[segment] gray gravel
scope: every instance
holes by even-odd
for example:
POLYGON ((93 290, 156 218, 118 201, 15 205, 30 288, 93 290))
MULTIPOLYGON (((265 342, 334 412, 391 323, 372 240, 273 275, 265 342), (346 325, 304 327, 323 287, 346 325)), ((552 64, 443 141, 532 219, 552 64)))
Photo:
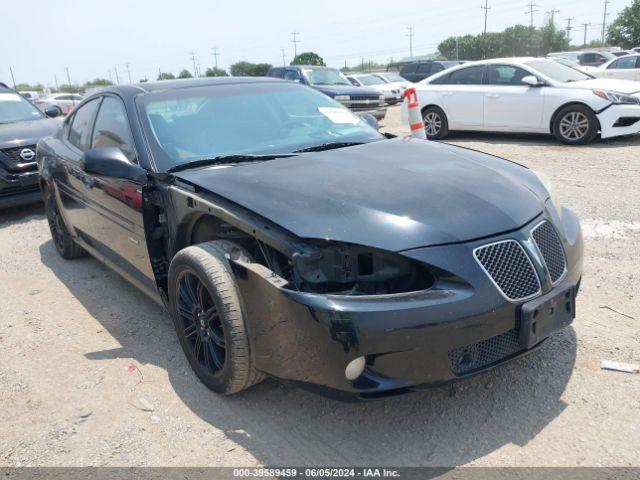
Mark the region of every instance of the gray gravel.
MULTIPOLYGON (((585 274, 574 325, 553 337, 538 352, 497 370, 448 388, 367 404, 341 404, 268 380, 238 396, 223 399, 203 388, 191 372, 178 345, 169 316, 129 284, 91 258, 65 262, 55 252, 40 205, 0 213, 0 466, 65 466, 318 464, 415 466, 492 465, 637 465, 640 453, 640 376, 599 370, 599 359, 640 362, 639 301, 640 194, 640 140, 638 136, 576 148, 560 146, 551 137, 477 134, 459 134, 447 141, 507 157, 546 173, 554 181, 560 200, 580 215, 586 234, 585 274), (632 320, 604 307, 609 306, 637 317, 632 320)), ((396 108, 392 108, 382 130, 405 133, 396 108)))

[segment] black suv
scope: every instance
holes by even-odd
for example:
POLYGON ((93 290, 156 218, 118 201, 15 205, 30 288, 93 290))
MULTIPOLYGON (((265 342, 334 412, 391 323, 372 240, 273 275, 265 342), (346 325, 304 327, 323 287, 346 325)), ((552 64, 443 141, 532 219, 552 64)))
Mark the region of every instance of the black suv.
POLYGON ((426 61, 418 61, 405 64, 401 69, 399 73, 402 77, 409 81, 418 82, 439 72, 463 63, 463 61, 437 61, 430 60, 426 61))
POLYGON ((38 174, 36 160, 36 144, 40 139, 53 133, 60 126, 60 120, 47 118, 47 116, 54 117, 60 113, 56 110, 47 111, 46 116, 22 96, 4 84, 0 83, 0 208, 3 208, 38 202, 41 198, 38 183, 38 174))
POLYGON ((337 69, 321 66, 294 65, 286 67, 273 67, 268 71, 267 76, 301 83, 312 87, 339 102, 356 113, 373 115, 378 121, 386 116, 385 96, 373 89, 364 87, 355 87, 337 69))

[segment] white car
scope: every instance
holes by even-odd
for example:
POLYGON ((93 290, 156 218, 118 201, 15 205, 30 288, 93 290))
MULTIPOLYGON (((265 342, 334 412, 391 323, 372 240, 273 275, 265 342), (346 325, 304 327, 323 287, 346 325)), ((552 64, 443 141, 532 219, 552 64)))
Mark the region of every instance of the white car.
POLYGON ((362 86, 374 89, 385 96, 385 102, 389 105, 394 105, 402 101, 403 98, 401 89, 389 83, 377 76, 370 74, 352 74, 346 76, 353 86, 362 86))
POLYGON ((77 94, 63 93, 56 93, 44 98, 38 99, 33 103, 43 112, 49 108, 57 108, 60 112, 61 115, 65 115, 71 112, 74 107, 82 101, 83 97, 77 94))
POLYGON ((28 100, 32 102, 32 103, 39 98, 40 98, 40 93, 36 91, 19 91, 18 93, 28 100))
POLYGON ((611 60, 599 67, 588 71, 589 74, 599 78, 614 78, 628 80, 640 81, 640 54, 633 54, 624 56, 611 60))
MULTIPOLYGON (((597 78, 549 59, 539 58, 504 58, 469 63, 441 72, 415 85, 428 139, 442 139, 452 130, 467 130, 505 132, 551 133, 563 143, 576 145, 589 143, 600 133, 601 139, 640 132, 640 82, 597 78)), ((403 103, 403 115, 406 119, 406 102, 403 103)))
POLYGON ((413 82, 408 81, 402 77, 396 72, 374 72, 370 74, 377 77, 382 79, 389 84, 394 86, 398 88, 403 92, 408 88, 413 87, 413 82))

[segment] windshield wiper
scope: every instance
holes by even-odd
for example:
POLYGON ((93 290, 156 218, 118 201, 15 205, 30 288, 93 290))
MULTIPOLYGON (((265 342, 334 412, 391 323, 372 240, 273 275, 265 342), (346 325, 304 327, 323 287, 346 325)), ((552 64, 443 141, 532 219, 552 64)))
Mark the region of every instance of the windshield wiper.
POLYGON ((168 169, 167 173, 177 172, 178 171, 200 167, 221 164, 226 164, 259 161, 269 160, 294 156, 291 154, 270 154, 266 155, 244 154, 235 154, 231 155, 225 155, 195 160, 177 165, 168 169))
POLYGON ((297 150, 294 151, 294 153, 323 151, 328 150, 341 148, 360 145, 364 144, 364 142, 329 142, 331 143, 326 143, 314 146, 312 146, 297 150))

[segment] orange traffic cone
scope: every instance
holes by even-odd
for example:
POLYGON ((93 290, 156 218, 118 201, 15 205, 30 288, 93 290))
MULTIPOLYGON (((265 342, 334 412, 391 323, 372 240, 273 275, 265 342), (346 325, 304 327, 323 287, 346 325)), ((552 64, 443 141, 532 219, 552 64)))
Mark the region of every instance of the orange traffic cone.
POLYGON ((407 110, 410 129, 412 137, 423 139, 427 139, 423 120, 420 112, 420 108, 417 95, 415 88, 408 88, 403 93, 407 102, 407 110))

